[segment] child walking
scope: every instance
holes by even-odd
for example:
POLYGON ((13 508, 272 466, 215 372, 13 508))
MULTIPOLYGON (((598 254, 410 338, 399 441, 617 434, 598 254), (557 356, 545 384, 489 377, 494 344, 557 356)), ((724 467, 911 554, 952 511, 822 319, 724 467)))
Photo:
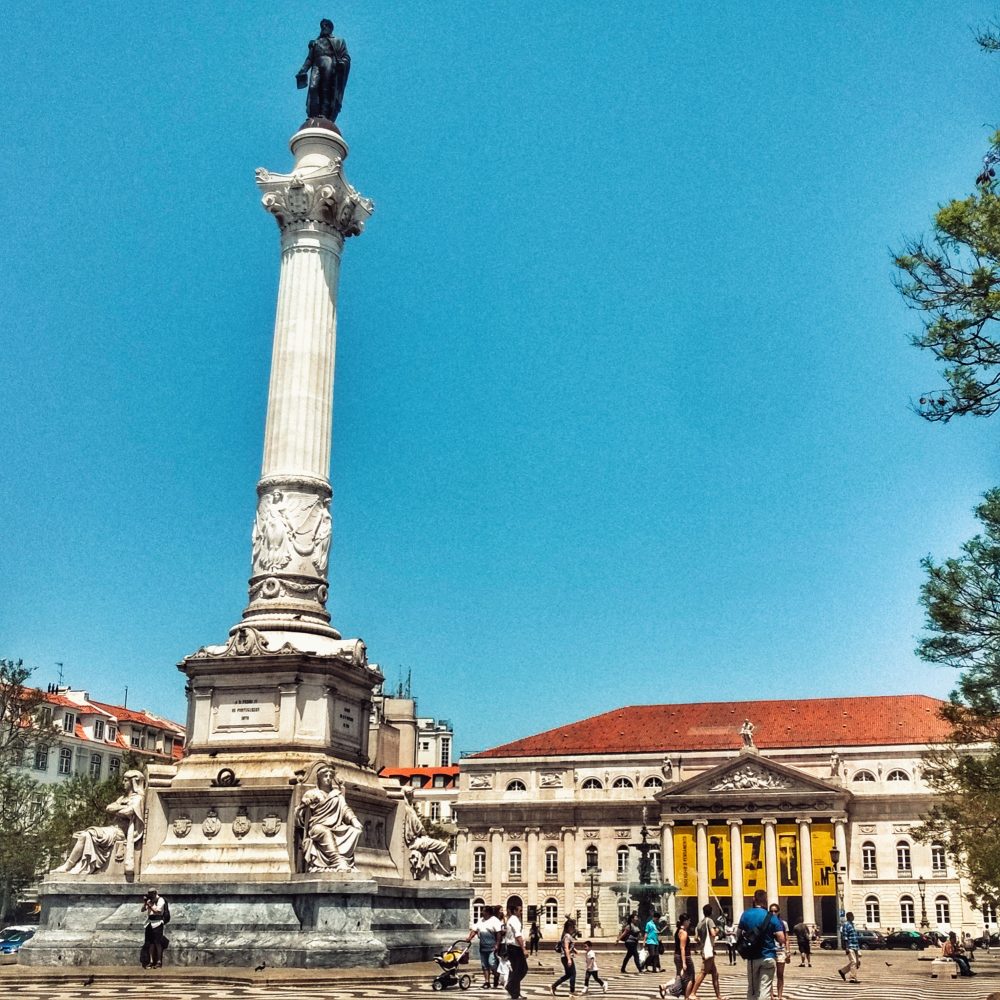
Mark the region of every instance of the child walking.
POLYGON ((597 965, 596 955, 593 949, 590 941, 584 942, 585 958, 585 981, 582 993, 587 994, 589 984, 592 979, 601 987, 606 994, 607 990, 607 982, 602 980, 599 976, 597 965))

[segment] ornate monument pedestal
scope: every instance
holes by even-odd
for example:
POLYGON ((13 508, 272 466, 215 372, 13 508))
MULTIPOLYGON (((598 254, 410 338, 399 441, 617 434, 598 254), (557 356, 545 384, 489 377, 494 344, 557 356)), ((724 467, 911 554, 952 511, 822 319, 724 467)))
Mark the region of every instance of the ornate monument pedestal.
MULTIPOLYGON (((342 639, 326 609, 331 532, 329 467, 331 450, 337 287, 344 239, 360 234, 373 208, 343 177, 348 144, 329 120, 312 118, 290 139, 296 165, 289 175, 257 170, 263 205, 277 220, 281 234, 281 267, 261 479, 253 533, 249 604, 224 645, 204 647, 178 664, 187 679, 188 707, 186 756, 175 766, 151 766, 130 779, 136 787, 110 807, 109 825, 81 831, 64 868, 43 882, 41 930, 20 953, 23 965, 136 964, 143 937, 142 890, 156 888, 171 907, 166 964, 191 965, 338 967, 428 959, 466 932, 471 894, 468 886, 441 878, 448 846, 425 835, 422 824, 398 787, 385 788, 367 762, 372 690, 383 678, 368 662, 363 641, 342 639)), ((350 65, 342 41, 330 40, 331 24, 321 36, 317 59, 336 42, 350 65)), ((320 74, 309 101, 327 86, 320 74)))

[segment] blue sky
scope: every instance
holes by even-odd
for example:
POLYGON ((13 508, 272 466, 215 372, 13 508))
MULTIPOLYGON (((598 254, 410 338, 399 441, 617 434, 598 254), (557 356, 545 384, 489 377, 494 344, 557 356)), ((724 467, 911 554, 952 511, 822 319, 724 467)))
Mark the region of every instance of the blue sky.
POLYGON ((184 718, 181 657, 223 637, 244 608, 278 272, 278 229, 258 204, 253 168, 288 169, 287 140, 305 115, 294 77, 321 16, 332 15, 354 62, 340 125, 352 149, 345 173, 377 206, 366 234, 348 244, 341 280, 332 477, 335 488, 330 610, 344 635, 362 637, 392 683, 410 669, 421 712, 453 720, 458 748, 475 750, 629 703, 948 691, 954 675, 918 662, 920 557, 950 555, 975 528, 971 507, 998 478, 997 421, 925 425, 908 402, 941 382, 930 360, 907 344, 918 323, 891 286, 890 249, 927 230, 937 203, 970 191, 996 117, 1000 60, 977 51, 970 30, 995 14, 991 3, 554 3, 237 3, 169 7, 96 3, 56 8, 16 2, 4 14, 5 97, 0 145, 0 294, 6 401, 0 420, 8 496, 0 563, 0 655, 26 659, 44 684, 63 662, 67 681, 104 698, 184 718))

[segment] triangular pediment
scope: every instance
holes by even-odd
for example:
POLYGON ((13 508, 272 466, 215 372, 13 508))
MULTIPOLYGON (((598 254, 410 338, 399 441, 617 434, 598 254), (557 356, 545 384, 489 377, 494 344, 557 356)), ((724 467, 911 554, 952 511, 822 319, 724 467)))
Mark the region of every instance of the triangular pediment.
POLYGON ((683 796, 704 796, 723 797, 729 795, 745 798, 748 792, 757 797, 765 797, 806 792, 846 794, 843 788, 786 764, 769 759, 755 753, 741 753, 709 770, 661 791, 656 797, 661 800, 683 796))

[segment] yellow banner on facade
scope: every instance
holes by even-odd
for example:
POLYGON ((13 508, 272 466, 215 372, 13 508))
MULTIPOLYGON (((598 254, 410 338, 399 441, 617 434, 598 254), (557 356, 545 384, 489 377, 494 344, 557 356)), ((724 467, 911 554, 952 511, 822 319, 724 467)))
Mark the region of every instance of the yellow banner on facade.
POLYGON ((696 844, 694 829, 690 827, 675 827, 673 834, 674 856, 674 881, 678 888, 678 896, 697 896, 696 844))
POLYGON ((730 843, 728 826, 714 827, 710 826, 707 830, 708 877, 710 892, 721 890, 725 893, 729 890, 731 883, 730 843))
POLYGON ((833 824, 813 823, 811 827, 811 840, 813 871, 813 891, 816 896, 835 896, 835 882, 829 870, 831 865, 830 854, 834 844, 833 824))
POLYGON ((763 835, 763 829, 759 826, 743 826, 742 832, 744 891, 746 895, 752 896, 755 889, 766 889, 765 870, 765 857, 763 835))
POLYGON ((778 896, 797 896, 801 894, 800 858, 799 851, 798 828, 793 824, 779 824, 776 828, 777 860, 778 868, 778 896))

